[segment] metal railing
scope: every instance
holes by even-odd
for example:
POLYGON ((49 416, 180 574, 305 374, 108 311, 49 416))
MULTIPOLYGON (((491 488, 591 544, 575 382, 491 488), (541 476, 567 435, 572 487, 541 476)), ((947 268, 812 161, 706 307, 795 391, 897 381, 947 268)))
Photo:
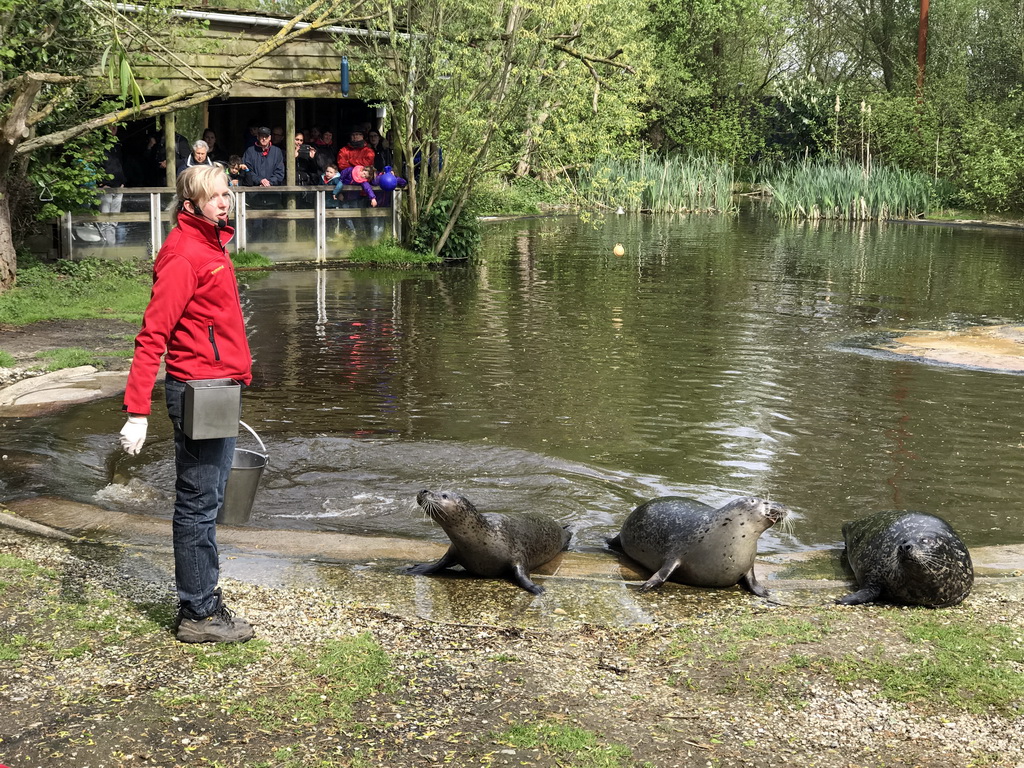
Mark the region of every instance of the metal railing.
MULTIPOLYGON (((340 258, 358 241, 372 242, 388 232, 399 240, 401 236, 401 190, 377 193, 379 201, 387 204, 376 208, 362 207, 364 199, 334 202, 329 186, 279 186, 275 187, 231 187, 236 199, 232 216, 235 235, 230 246, 235 251, 257 249, 273 261, 304 261, 325 262, 331 257, 340 258), (344 207, 354 202, 358 207, 344 207)), ((58 222, 58 257, 71 259, 95 255, 119 257, 140 255, 140 249, 148 249, 149 256, 155 256, 171 227, 171 209, 174 191, 171 187, 149 188, 100 189, 99 201, 117 195, 116 212, 67 213, 58 222)), ((354 195, 362 191, 361 186, 347 185, 342 189, 354 195)))

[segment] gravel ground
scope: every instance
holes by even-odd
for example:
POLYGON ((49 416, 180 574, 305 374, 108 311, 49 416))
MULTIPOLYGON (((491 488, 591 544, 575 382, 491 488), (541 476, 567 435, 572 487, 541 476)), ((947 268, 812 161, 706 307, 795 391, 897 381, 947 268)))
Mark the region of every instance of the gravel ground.
POLYGON ((938 682, 901 703, 883 695, 884 679, 841 680, 833 663, 872 658, 907 659, 907 666, 937 664, 937 649, 902 632, 908 618, 922 616, 966 633, 979 626, 1010 630, 1010 655, 993 647, 993 670, 1021 679, 1019 600, 998 588, 979 589, 961 608, 946 611, 771 606, 738 591, 698 606, 676 624, 629 626, 576 625, 559 631, 474 623, 440 623, 398 616, 371 605, 349 603, 337 589, 275 588, 224 580, 229 603, 257 627, 257 639, 243 646, 183 646, 170 636, 173 590, 169 574, 155 571, 121 548, 59 542, 0 527, 0 698, 0 760, 12 768, 149 765, 268 766, 658 766, 1017 766, 1024 751, 1024 724, 1012 704, 971 713, 938 682), (344 693, 358 688, 358 679, 338 677, 353 661, 311 664, 340 643, 362 638, 386 659, 386 674, 342 708, 344 693))

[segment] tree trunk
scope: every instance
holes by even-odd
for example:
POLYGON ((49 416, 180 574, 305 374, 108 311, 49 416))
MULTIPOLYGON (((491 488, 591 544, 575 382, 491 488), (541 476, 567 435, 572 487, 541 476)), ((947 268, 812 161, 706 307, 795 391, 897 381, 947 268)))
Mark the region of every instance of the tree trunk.
POLYGON ((13 240, 10 213, 10 199, 8 193, 7 180, 4 176, 0 176, 0 295, 14 286, 16 274, 16 253, 13 240))

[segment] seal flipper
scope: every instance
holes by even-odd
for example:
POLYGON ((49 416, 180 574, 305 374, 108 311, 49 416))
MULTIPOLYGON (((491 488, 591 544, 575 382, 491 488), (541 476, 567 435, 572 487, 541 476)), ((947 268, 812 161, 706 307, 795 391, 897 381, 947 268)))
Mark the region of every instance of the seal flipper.
POLYGON ((664 564, 660 570, 653 575, 639 587, 639 592, 647 592, 659 587, 667 580, 679 565, 679 560, 673 560, 664 564))
POLYGON ((624 552, 621 542, 621 535, 617 535, 613 537, 606 540, 607 546, 612 549, 619 552, 624 552))
POLYGON ((857 591, 837 599, 835 604, 846 605, 858 605, 875 601, 881 595, 881 587, 876 585, 868 585, 857 591))
POLYGON ((457 550, 452 545, 441 558, 435 562, 431 563, 426 563, 414 566, 407 569, 407 573, 414 575, 429 575, 456 565, 460 562, 456 556, 457 550))
POLYGON ((522 564, 515 564, 512 569, 510 580, 518 586, 530 592, 536 596, 544 592, 544 588, 538 585, 532 581, 522 564))
POLYGON ((738 582, 739 586, 759 597, 768 598, 769 594, 768 590, 758 582, 755 575, 753 565, 749 571, 742 576, 738 582))

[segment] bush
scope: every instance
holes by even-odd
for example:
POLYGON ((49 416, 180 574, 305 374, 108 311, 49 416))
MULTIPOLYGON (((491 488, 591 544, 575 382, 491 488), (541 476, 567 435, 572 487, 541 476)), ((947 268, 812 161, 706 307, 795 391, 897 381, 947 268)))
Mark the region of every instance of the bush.
MULTIPOLYGON (((412 250, 424 254, 432 254, 435 246, 448 224, 453 204, 451 200, 443 200, 435 204, 431 209, 421 216, 417 225, 410 234, 409 241, 412 250)), ((438 255, 445 260, 466 260, 477 252, 480 242, 480 228, 475 216, 464 208, 438 255)))
POLYGON ((348 254, 348 261, 365 264, 394 265, 405 266, 409 265, 438 263, 442 260, 434 255, 410 251, 404 248, 394 238, 383 238, 377 243, 357 246, 348 254))

